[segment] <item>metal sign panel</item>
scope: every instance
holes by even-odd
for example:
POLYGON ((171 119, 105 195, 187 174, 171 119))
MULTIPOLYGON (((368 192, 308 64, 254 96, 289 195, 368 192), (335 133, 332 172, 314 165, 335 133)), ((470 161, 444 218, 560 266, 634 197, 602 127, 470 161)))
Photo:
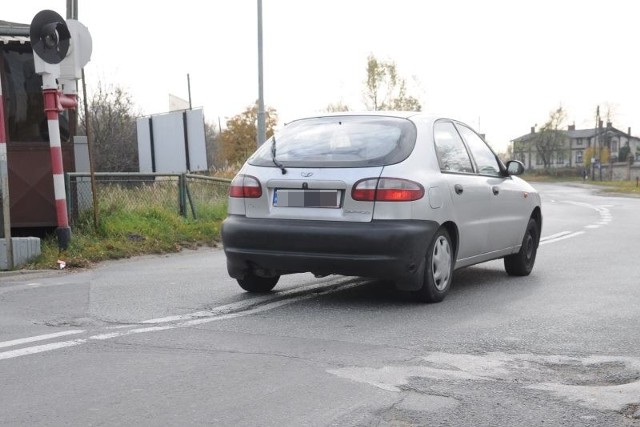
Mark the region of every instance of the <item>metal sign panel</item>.
POLYGON ((179 173, 208 170, 206 154, 204 127, 204 117, 202 108, 155 115, 137 119, 137 127, 139 162, 140 172, 155 173, 179 173))

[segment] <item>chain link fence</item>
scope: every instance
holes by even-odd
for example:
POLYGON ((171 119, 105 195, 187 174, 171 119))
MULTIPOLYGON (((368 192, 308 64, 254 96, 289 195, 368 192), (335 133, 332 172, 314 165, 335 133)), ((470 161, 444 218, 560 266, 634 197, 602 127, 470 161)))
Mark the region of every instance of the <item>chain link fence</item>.
MULTIPOLYGON (((119 209, 133 211, 147 209, 152 206, 177 212, 186 217, 199 218, 207 218, 222 204, 226 203, 230 181, 226 179, 190 174, 106 173, 95 173, 95 200, 101 212, 119 209)), ((77 220, 84 211, 93 210, 94 198, 92 181, 90 173, 66 173, 66 181, 68 211, 71 222, 77 220)))

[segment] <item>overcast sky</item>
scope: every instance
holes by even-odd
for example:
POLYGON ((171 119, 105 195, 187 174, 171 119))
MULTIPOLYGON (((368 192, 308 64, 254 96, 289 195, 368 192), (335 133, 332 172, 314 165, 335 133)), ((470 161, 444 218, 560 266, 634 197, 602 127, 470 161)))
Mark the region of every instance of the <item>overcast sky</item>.
MULTIPOLYGON (((263 0, 264 76, 265 104, 276 109, 284 122, 301 115, 323 111, 331 103, 342 102, 354 109, 363 109, 362 95, 367 55, 372 54, 382 60, 393 60, 409 84, 410 94, 417 97, 427 111, 460 119, 480 131, 497 150, 504 150, 509 141, 527 132, 535 124, 542 125, 552 109, 562 105, 578 128, 594 127, 596 105, 604 112, 611 109, 614 126, 624 131, 631 126, 633 135, 640 136, 640 102, 638 52, 640 4, 629 0, 586 1, 560 0, 439 0, 263 0)), ((203 106, 206 119, 214 123, 242 112, 258 98, 257 57, 257 0, 183 0, 174 2, 135 0, 79 0, 79 20, 88 27, 93 39, 92 59, 85 69, 90 90, 98 82, 125 87, 144 114, 168 111, 168 93, 188 99, 187 77, 190 73, 193 106, 203 106)), ((50 9, 66 16, 66 0, 4 0, 0 20, 28 23, 39 10, 50 9)))

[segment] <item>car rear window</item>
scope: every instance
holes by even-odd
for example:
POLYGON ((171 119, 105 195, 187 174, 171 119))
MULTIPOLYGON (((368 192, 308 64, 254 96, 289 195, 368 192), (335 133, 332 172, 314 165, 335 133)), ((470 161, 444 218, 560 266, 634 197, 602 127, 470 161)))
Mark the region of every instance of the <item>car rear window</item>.
POLYGON ((413 149, 416 139, 416 128, 412 122, 403 118, 379 116, 333 116, 299 120, 290 123, 262 146, 248 161, 251 165, 276 167, 273 160, 273 151, 274 145, 276 162, 286 167, 352 167, 383 166, 398 163, 406 159, 413 149))

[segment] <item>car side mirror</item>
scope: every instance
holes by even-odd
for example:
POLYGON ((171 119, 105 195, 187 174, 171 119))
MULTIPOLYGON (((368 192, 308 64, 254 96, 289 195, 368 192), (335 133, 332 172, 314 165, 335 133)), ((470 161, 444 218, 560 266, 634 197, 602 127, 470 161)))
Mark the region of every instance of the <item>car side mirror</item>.
POLYGON ((521 162, 517 160, 512 160, 507 162, 506 166, 508 175, 521 175, 525 170, 524 164, 521 162))

